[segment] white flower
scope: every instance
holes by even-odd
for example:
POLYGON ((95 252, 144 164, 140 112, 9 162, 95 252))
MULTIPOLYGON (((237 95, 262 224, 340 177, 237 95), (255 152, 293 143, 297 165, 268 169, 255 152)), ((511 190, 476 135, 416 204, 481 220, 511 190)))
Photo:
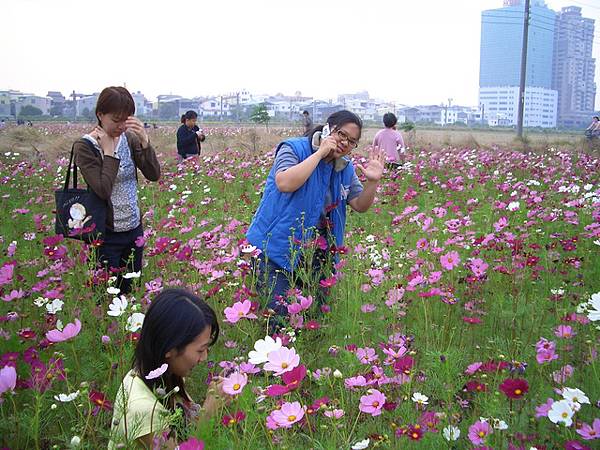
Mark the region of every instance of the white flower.
POLYGON ((588 301, 584 303, 581 303, 577 306, 576 311, 579 314, 583 314, 587 312, 589 305, 588 301))
POLYGON ((560 422, 564 423, 564 425, 568 427, 572 425, 572 417, 574 412, 569 401, 565 400, 561 400, 553 403, 551 408, 548 413, 548 417, 550 421, 556 424, 560 422))
POLYGON ((600 246, 600 239, 598 240, 593 241, 594 244, 600 246))
POLYGON ((70 446, 73 447, 78 447, 81 443, 81 439, 79 436, 75 435, 76 436, 73 436, 70 442, 70 446))
POLYGON ((137 331, 142 327, 145 316, 144 314, 140 313, 133 313, 127 320, 127 324, 126 326, 127 330, 131 332, 135 332, 137 331))
POLYGON ((556 295, 564 295, 565 292, 564 289, 560 288, 558 289, 551 289, 551 294, 556 295))
POLYGON ((563 390, 562 395, 564 399, 572 403, 579 404, 590 404, 589 399, 584 392, 576 388, 569 388, 565 387, 563 390))
POLYGON ((118 295, 121 291, 120 289, 112 286, 111 286, 107 288, 107 293, 111 295, 118 295))
POLYGON ((79 396, 80 391, 78 390, 72 393, 68 394, 66 394, 60 393, 59 395, 55 395, 54 398, 56 400, 64 403, 73 401, 75 399, 79 396))
POLYGON ((141 271, 136 272, 127 273, 122 277, 125 279, 140 278, 141 276, 141 271))
POLYGON ((521 204, 517 201, 514 201, 509 203, 507 209, 511 211, 515 211, 519 209, 520 205, 521 204))
POLYGON ((351 448, 353 450, 361 450, 366 449, 369 445, 370 441, 368 438, 364 440, 356 442, 351 448))
POLYGON ((592 295, 590 300, 588 302, 590 308, 588 311, 588 319, 591 321, 600 321, 600 292, 599 292, 592 295))
POLYGON ((444 438, 448 441, 457 441, 460 436, 460 429, 454 426, 448 426, 443 429, 443 434, 444 438))
POLYGON ((419 404, 423 405, 427 405, 428 403, 428 397, 418 392, 415 392, 412 396, 412 401, 419 404))
POLYGON ((33 303, 38 307, 41 307, 47 304, 49 300, 48 298, 42 297, 40 296, 35 299, 33 303))
POLYGON ((47 304, 46 303, 46 308, 49 314, 55 314, 60 311, 61 311, 64 304, 63 300, 58 299, 54 299, 51 303, 47 304))
POLYGON ((508 429, 508 426, 506 422, 500 419, 492 418, 492 427, 498 430, 504 430, 508 429))
POLYGON ((250 244, 246 244, 248 245, 242 245, 241 248, 241 252, 246 254, 251 253, 253 253, 257 248, 257 247, 250 244))
POLYGON ((119 317, 124 313, 128 306, 128 302, 124 295, 119 297, 115 297, 112 302, 109 306, 109 310, 107 314, 114 317, 119 317))
POLYGON ((254 350, 249 352, 248 356, 249 358, 249 362, 255 365, 261 364, 267 362, 269 353, 282 347, 282 343, 281 338, 277 337, 275 341, 270 336, 266 336, 264 340, 262 339, 257 340, 254 345, 254 350))
POLYGON ((342 378, 343 376, 342 372, 337 369, 333 372, 333 376, 336 378, 342 378))

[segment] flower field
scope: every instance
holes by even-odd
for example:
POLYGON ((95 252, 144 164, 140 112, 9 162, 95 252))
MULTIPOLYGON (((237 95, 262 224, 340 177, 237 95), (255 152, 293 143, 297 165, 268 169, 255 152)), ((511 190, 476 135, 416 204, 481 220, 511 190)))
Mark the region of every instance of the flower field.
MULTIPOLYGON (((13 148, 0 148, 0 379, 0 447, 15 449, 44 448, 107 448, 113 404, 120 382, 131 367, 133 351, 149 302, 164 287, 185 286, 202 295, 218 314, 222 334, 209 353, 209 364, 201 364, 186 382, 195 401, 202 400, 212 377, 226 371, 224 387, 229 399, 216 418, 181 429, 182 448, 233 449, 491 448, 496 449, 591 449, 600 446, 600 157, 567 148, 525 153, 505 148, 412 148, 403 167, 385 172, 374 206, 366 214, 349 213, 345 247, 335 249, 341 260, 327 279, 288 293, 290 319, 281 335, 267 336, 269 315, 256 291, 256 251, 243 240, 274 158, 272 144, 298 130, 276 130, 253 151, 257 138, 244 128, 218 128, 206 130, 213 151, 177 165, 173 130, 154 130, 151 135, 164 171, 158 184, 141 181, 140 196, 145 232, 138 245, 145 245, 143 272, 131 274, 135 287, 131 295, 121 297, 112 284, 115 275, 96 270, 87 259, 92 250, 81 242, 54 235, 54 191, 63 183, 70 143, 84 131, 80 125, 53 125, 26 132, 20 139, 35 145, 58 136, 65 142, 61 155, 42 154, 25 157, 13 148), (321 289, 329 292, 323 304, 316 300, 321 289)), ((299 287, 311 274, 302 266, 296 274, 299 287)), ((322 244, 317 240, 306 245, 309 253, 322 244)), ((352 157, 362 159, 360 148, 352 157)))

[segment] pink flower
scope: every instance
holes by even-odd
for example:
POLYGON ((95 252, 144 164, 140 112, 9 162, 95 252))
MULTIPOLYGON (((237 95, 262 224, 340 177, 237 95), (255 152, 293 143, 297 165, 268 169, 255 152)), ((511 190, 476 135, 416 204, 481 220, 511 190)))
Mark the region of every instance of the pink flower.
POLYGON ((373 362, 377 360, 378 356, 373 348, 367 347, 363 348, 358 348, 356 351, 356 355, 360 362, 364 364, 368 364, 373 362))
POLYGON ((224 311, 226 319, 229 323, 233 324, 237 323, 240 319, 244 318, 251 319, 255 319, 258 317, 253 313, 251 313, 252 304, 250 300, 245 300, 242 302, 238 302, 234 303, 231 307, 226 307, 224 311))
POLYGON ((501 217, 498 221, 494 223, 494 227, 496 232, 498 232, 505 228, 508 224, 508 219, 505 217, 501 217))
POLYGON ((8 263, 0 267, 0 286, 11 283, 14 275, 14 263, 8 263))
POLYGON ((486 274, 485 273, 488 267, 489 267, 487 263, 485 263, 482 259, 478 258, 473 258, 470 263, 470 268, 473 273, 476 277, 481 277, 486 274))
POLYGON ((567 325, 559 325, 555 330, 555 335, 558 337, 565 338, 569 339, 576 335, 571 326, 567 325))
POLYGON ((550 410, 551 409, 554 402, 553 398, 548 398, 545 404, 540 405, 536 407, 536 413, 535 417, 538 418, 543 417, 547 417, 550 410))
POLYGON ((296 353, 295 348, 289 349, 285 347, 278 348, 280 349, 272 351, 267 355, 268 359, 263 368, 264 370, 273 372, 277 376, 281 375, 292 370, 298 366, 301 358, 296 353))
POLYGON ((287 402, 282 404, 280 409, 274 410, 270 415, 271 419, 278 427, 285 428, 289 428, 295 423, 299 421, 303 418, 305 413, 302 407, 299 402, 293 402, 291 403, 287 402))
POLYGON ((364 376, 360 375, 358 376, 349 378, 344 381, 345 386, 347 389, 354 390, 354 388, 358 387, 362 387, 367 385, 367 382, 364 376))
POLYGON ((448 271, 453 269, 458 266, 460 262, 460 258, 457 252, 455 251, 450 251, 440 257, 440 262, 443 268, 448 271))
POLYGON ((56 343, 66 341, 78 335, 81 330, 81 322, 76 318, 74 323, 69 323, 64 327, 62 331, 55 329, 51 330, 46 333, 46 338, 51 342, 56 343))
POLYGON ((303 365, 301 365, 290 371, 283 374, 281 378, 285 385, 272 385, 267 388, 266 393, 268 396, 273 397, 285 394, 294 390, 298 388, 300 383, 305 377, 307 373, 306 367, 303 365))
POLYGON ((576 431, 583 439, 587 440, 591 440, 600 439, 600 418, 595 418, 591 427, 588 423, 583 423, 582 427, 576 431))
POLYGON ((245 373, 235 372, 223 380, 222 388, 224 392, 230 395, 237 395, 241 393, 248 381, 248 377, 245 373))
POLYGON ((361 396, 360 400, 359 411, 369 414, 373 416, 377 416, 381 414, 383 406, 386 402, 386 398, 384 394, 379 391, 375 389, 370 389, 367 395, 361 396))
POLYGON ((5 392, 9 391, 13 391, 16 385, 16 381, 17 377, 16 370, 13 366, 4 366, 0 371, 0 396, 5 392))
POLYGON ((478 421, 469 427, 468 436, 472 444, 478 445, 483 444, 487 435, 491 434, 493 430, 487 422, 478 421))
POLYGON ((345 413, 344 410, 338 409, 334 409, 332 410, 328 410, 324 411, 324 414, 325 416, 330 418, 339 419, 344 416, 345 413))
POLYGON ((552 361, 558 359, 558 355, 553 351, 555 350, 543 350, 538 352, 536 355, 536 359, 539 364, 547 363, 552 361))
POLYGON ((469 375, 473 375, 475 373, 482 367, 483 363, 481 362, 477 362, 470 364, 465 371, 465 374, 469 375))
POLYGON ((372 312, 376 310, 376 306, 373 304, 363 304, 361 307, 361 311, 364 313, 368 313, 372 312))
POLYGON ((3 302, 9 302, 16 299, 20 299, 24 297, 25 293, 23 290, 19 289, 20 290, 13 290, 8 294, 2 297, 3 302))
POLYGON ((165 363, 156 369, 150 371, 145 377, 148 381, 149 380, 155 379, 160 377, 166 372, 168 368, 168 365, 169 364, 165 363))

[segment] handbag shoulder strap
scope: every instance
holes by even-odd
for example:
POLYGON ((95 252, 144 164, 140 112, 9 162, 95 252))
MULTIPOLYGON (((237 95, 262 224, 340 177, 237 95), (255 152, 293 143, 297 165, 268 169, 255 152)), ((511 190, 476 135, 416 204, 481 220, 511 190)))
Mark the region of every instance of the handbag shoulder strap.
POLYGON ((77 190, 77 180, 78 176, 77 171, 77 166, 74 159, 74 147, 77 142, 83 142, 96 154, 98 154, 98 150, 95 147, 89 140, 82 138, 77 141, 72 145, 68 169, 66 175, 64 186, 65 191, 69 189, 69 183, 72 169, 73 173, 73 188, 77 190))

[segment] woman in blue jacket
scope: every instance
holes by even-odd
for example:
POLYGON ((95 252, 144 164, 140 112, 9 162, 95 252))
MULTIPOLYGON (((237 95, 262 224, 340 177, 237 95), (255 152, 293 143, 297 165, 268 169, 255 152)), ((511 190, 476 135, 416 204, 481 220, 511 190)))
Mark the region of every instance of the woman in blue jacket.
POLYGON ((190 110, 185 113, 181 118, 182 125, 179 128, 177 132, 177 146, 178 154, 182 160, 194 155, 199 155, 201 150, 201 142, 205 141, 205 136, 196 124, 197 120, 197 112, 190 110))
MULTIPOLYGON (((287 315, 287 302, 284 294, 289 290, 291 274, 303 258, 302 245, 319 235, 325 238, 329 250, 343 246, 346 218, 346 204, 358 212, 366 212, 373 202, 385 163, 385 154, 376 147, 370 148, 368 162, 364 165, 356 164, 367 180, 364 186, 358 178, 353 164, 346 156, 357 147, 361 136, 362 122, 358 116, 346 109, 329 115, 326 125, 317 127, 303 137, 289 139, 279 144, 273 166, 268 176, 263 196, 247 233, 247 241, 261 250, 259 269, 259 292, 269 299, 268 306, 279 316, 287 315)), ((320 271, 325 252, 318 253, 311 263, 314 270, 320 271)))

